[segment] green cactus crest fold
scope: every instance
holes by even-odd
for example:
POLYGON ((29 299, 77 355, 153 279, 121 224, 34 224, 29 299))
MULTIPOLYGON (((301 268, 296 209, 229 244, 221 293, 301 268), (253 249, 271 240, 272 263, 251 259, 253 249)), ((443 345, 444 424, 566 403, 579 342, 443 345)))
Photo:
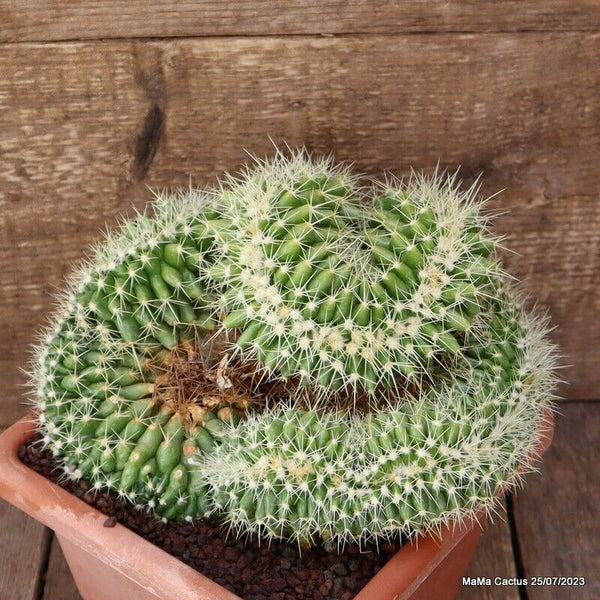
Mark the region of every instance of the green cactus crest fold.
POLYGON ((500 267, 477 186, 461 191, 454 175, 412 176, 404 183, 391 177, 369 187, 348 168, 300 151, 257 162, 238 177, 227 176, 217 189, 158 195, 151 214, 141 214, 107 235, 70 279, 51 322, 36 349, 31 380, 43 442, 62 462, 66 476, 87 479, 97 490, 108 489, 165 519, 220 518, 237 532, 295 539, 306 545, 321 539, 342 543, 421 533, 494 507, 499 491, 520 482, 555 388, 556 349, 546 340, 546 320, 532 315, 500 267))

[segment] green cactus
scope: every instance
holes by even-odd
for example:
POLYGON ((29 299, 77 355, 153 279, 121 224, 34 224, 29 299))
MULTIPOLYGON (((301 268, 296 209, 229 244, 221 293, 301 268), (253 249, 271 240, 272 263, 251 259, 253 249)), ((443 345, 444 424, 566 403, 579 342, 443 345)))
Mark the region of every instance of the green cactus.
POLYGON ((74 274, 37 352, 31 376, 43 439, 71 477, 85 477, 98 489, 110 489, 166 519, 221 518, 238 531, 314 542, 318 538, 347 541, 423 532, 493 506, 499 490, 519 482, 544 415, 553 397, 555 350, 545 339, 546 322, 525 312, 524 303, 501 270, 476 186, 461 192, 454 177, 413 175, 406 185, 392 178, 369 189, 346 167, 299 152, 286 159, 282 154, 247 169, 239 178, 228 177, 217 190, 158 197, 153 216, 140 215, 97 247, 92 258, 74 274))
POLYGON ((38 351, 33 376, 45 444, 65 460, 65 471, 76 477, 85 477, 98 489, 110 488, 141 506, 146 506, 170 519, 202 515, 208 510, 208 499, 196 469, 190 465, 194 455, 213 447, 228 421, 247 408, 247 397, 230 395, 206 378, 211 361, 196 350, 215 328, 214 301, 202 285, 199 266, 210 261, 212 239, 205 235, 204 225, 217 217, 212 205, 215 196, 194 192, 174 198, 158 198, 153 219, 142 215, 124 224, 121 233, 109 236, 91 259, 75 273, 38 351), (189 377, 212 401, 186 396, 189 377))
POLYGON ((523 474, 523 459, 530 454, 544 416, 540 408, 547 405, 552 385, 551 363, 552 349, 543 339, 544 324, 525 314, 512 294, 501 291, 499 300, 492 302, 493 312, 488 331, 473 334, 455 377, 392 406, 366 415, 298 409, 292 406, 279 407, 267 413, 256 414, 231 429, 221 445, 201 462, 216 508, 238 532, 256 532, 266 537, 289 537, 308 545, 320 537, 340 542, 394 537, 400 529, 405 534, 430 530, 485 509, 492 509, 502 488, 515 484, 523 474))
POLYGON ((230 180, 225 198, 225 211, 237 232, 212 271, 213 291, 222 298, 221 307, 227 313, 222 326, 240 331, 235 345, 270 371, 287 378, 297 377, 308 386, 317 386, 324 395, 391 390, 395 393, 401 380, 426 378, 443 355, 460 353, 463 335, 488 302, 499 267, 490 257, 496 241, 485 230, 486 220, 479 215, 480 204, 473 201, 474 188, 461 195, 450 182, 443 187, 438 180, 415 178, 406 186, 394 180, 375 188, 373 206, 365 206, 364 193, 357 189, 356 177, 326 161, 312 165, 301 154, 291 161, 277 160, 247 173, 241 181, 230 180))

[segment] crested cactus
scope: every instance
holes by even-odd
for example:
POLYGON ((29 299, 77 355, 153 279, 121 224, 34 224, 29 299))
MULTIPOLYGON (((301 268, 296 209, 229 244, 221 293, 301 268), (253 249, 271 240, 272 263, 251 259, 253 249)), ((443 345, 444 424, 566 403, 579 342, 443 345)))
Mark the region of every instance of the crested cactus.
POLYGON ((221 518, 239 532, 296 539, 301 542, 361 540, 422 532, 493 506, 499 491, 520 481, 554 390, 555 349, 546 339, 545 321, 530 314, 501 268, 495 250, 499 240, 490 233, 476 186, 462 192, 454 177, 413 175, 406 184, 392 178, 368 188, 346 167, 298 153, 255 164, 236 178, 228 176, 218 189, 158 196, 153 215, 139 215, 105 240, 71 278, 59 306, 36 351, 31 381, 44 443, 61 459, 67 476, 87 478, 97 489, 109 489, 166 519, 221 518))

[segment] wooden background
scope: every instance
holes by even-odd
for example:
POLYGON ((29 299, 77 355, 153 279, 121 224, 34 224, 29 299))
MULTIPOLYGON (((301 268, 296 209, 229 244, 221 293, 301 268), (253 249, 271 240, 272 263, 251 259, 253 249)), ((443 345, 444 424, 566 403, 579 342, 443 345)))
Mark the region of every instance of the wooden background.
POLYGON ((52 292, 105 225, 151 198, 148 188, 211 184, 225 169, 235 169, 248 159, 244 149, 260 155, 273 151, 270 138, 351 160, 365 173, 407 173, 410 165, 430 171, 438 161, 452 169, 460 165, 467 181, 483 171, 485 194, 505 190, 491 205, 500 212, 496 230, 511 236, 507 265, 550 313, 557 328, 553 335, 565 355, 567 385, 561 390, 567 400, 598 399, 600 377, 600 3, 595 0, 436 0, 413 2, 315 0, 154 2, 150 14, 147 2, 0 0, 0 426, 8 425, 25 412, 21 371, 36 333, 52 303, 52 292))

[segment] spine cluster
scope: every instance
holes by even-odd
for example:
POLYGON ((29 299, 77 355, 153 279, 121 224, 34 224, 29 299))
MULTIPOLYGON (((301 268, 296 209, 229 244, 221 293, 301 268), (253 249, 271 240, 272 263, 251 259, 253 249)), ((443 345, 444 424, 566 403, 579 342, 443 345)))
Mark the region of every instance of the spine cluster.
POLYGON ((217 515, 239 531, 310 542, 323 537, 341 542, 425 531, 492 505, 499 489, 518 481, 553 390, 555 351, 545 338, 545 323, 525 312, 522 300, 509 285, 493 252, 499 241, 489 233, 476 186, 462 192, 452 176, 413 176, 406 184, 392 178, 367 190, 349 169, 299 153, 256 164, 238 178, 228 177, 218 190, 158 197, 153 215, 140 215, 104 240, 70 280, 59 307, 36 352, 32 380, 44 444, 63 460, 67 475, 86 478, 98 489, 110 489, 167 519, 187 519, 217 515))

